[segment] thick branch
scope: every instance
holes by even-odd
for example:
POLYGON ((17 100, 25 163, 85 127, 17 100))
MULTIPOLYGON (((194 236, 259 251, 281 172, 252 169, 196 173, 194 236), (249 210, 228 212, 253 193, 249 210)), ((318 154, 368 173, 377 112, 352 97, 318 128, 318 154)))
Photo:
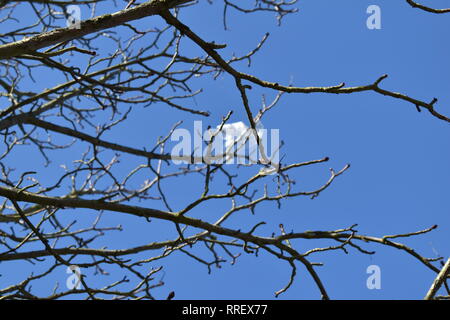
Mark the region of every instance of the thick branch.
POLYGON ((112 14, 107 14, 84 21, 80 22, 80 28, 60 28, 25 39, 4 45, 0 46, 0 59, 6 59, 27 53, 31 53, 35 51, 49 46, 83 37, 83 36, 114 27, 122 25, 125 23, 143 18, 149 16, 156 15, 163 11, 191 1, 192 0, 153 0, 127 10, 123 10, 112 14))
POLYGON ((433 282, 433 283, 425 297, 425 300, 432 300, 439 289, 446 280, 448 276, 449 274, 450 276, 450 259, 449 257, 447 261, 445 264, 433 282))

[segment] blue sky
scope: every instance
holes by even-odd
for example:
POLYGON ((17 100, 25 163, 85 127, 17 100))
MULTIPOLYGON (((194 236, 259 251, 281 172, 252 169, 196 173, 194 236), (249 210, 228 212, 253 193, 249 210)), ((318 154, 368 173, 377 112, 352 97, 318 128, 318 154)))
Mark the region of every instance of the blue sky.
MULTIPOLYGON (((285 145, 282 152, 287 163, 331 157, 328 163, 296 171, 297 188, 304 190, 316 188, 327 180, 330 167, 338 170, 350 162, 351 168, 334 182, 332 186, 313 200, 307 197, 285 200, 280 210, 273 204, 262 205, 255 216, 243 212, 232 218, 227 226, 245 229, 262 220, 268 224, 259 229, 259 235, 271 235, 282 222, 287 230, 334 230, 357 224, 360 234, 378 236, 419 231, 437 224, 438 228, 429 234, 399 240, 426 257, 450 256, 450 137, 449 124, 435 118, 425 111, 417 112, 414 105, 374 93, 366 92, 347 95, 321 94, 285 94, 277 106, 263 117, 265 128, 278 128, 285 145)), ((384 73, 390 75, 380 86, 427 102, 437 97, 436 110, 450 116, 450 45, 447 39, 450 26, 450 15, 435 15, 411 8, 405 1, 323 0, 300 0, 297 5, 299 12, 286 17, 279 28, 274 16, 266 13, 246 15, 230 10, 228 20, 229 30, 223 30, 222 7, 219 0, 210 5, 205 2, 181 11, 180 19, 205 40, 228 44, 227 48, 219 51, 225 57, 244 54, 254 48, 267 31, 270 35, 264 47, 253 57, 251 67, 242 62, 236 68, 266 80, 298 86, 328 86, 344 82, 349 86, 365 85, 373 82, 384 73), (367 7, 374 4, 381 8, 382 29, 370 30, 366 27, 367 7)), ((364 255, 350 248, 348 255, 339 250, 313 256, 312 261, 325 263, 317 269, 332 299, 422 299, 436 275, 406 253, 388 247, 364 244, 364 248, 377 251, 375 255, 364 255), (367 268, 370 264, 381 267, 381 290, 370 290, 366 288, 367 268)), ((155 296, 163 296, 175 289, 177 299, 273 299, 275 292, 287 283, 290 273, 289 265, 264 253, 257 257, 243 253, 234 265, 227 263, 208 274, 206 267, 181 254, 174 254, 163 261, 165 286, 155 290, 155 296)), ((118 127, 107 136, 111 141, 132 143, 135 147, 150 146, 178 120, 184 120, 182 127, 192 131, 194 120, 203 120, 206 125, 216 126, 229 110, 235 111, 230 121, 248 122, 238 93, 230 76, 223 75, 216 80, 205 79, 193 84, 205 87, 205 93, 189 102, 211 112, 211 117, 204 119, 159 105, 136 111, 130 115, 129 122, 118 127)), ((124 224, 128 229, 123 232, 115 232, 96 243, 97 247, 121 248, 176 236, 174 228, 163 228, 164 223, 154 222, 151 226, 119 214, 104 215, 103 225, 124 224)), ((187 177, 165 183, 169 201, 178 208, 197 197, 202 190, 191 187, 201 182, 200 177, 187 177)), ((293 286, 278 299, 317 299, 321 296, 304 268, 300 267, 293 286)), ((30 271, 30 266, 17 263, 1 263, 0 272, 10 278, 0 277, 0 283, 20 279, 30 271)), ((230 203, 218 201, 192 211, 195 216, 207 219, 220 213, 230 203)), ((262 93, 270 100, 276 92, 255 87, 249 95, 253 110, 259 110, 262 93)), ((64 163, 71 152, 62 152, 52 158, 55 165, 41 173, 41 180, 50 180, 59 163, 64 163)), ((37 287, 44 292, 52 289, 55 281, 66 282, 66 270, 62 269, 37 287)), ((111 270, 111 276, 89 275, 88 283, 105 283, 121 277, 120 270, 111 270)), ((200 52, 187 38, 182 38, 182 51, 187 54, 200 52)), ((303 240, 293 242, 300 251, 306 251, 320 244, 303 240)), ((153 17, 134 23, 138 25, 162 25, 160 18, 153 17)), ((18 167, 28 168, 30 164, 18 151, 15 159, 18 167)), ((126 157, 122 165, 125 171, 142 160, 126 157)), ((95 218, 73 209, 68 221, 78 215, 79 220, 95 218)), ((444 7, 447 1, 423 1, 427 6, 444 7)), ((164 208, 158 203, 147 203, 151 207, 164 208)), ((44 160, 36 158, 35 166, 41 166, 44 160)), ((107 43, 103 49, 112 52, 107 43)))

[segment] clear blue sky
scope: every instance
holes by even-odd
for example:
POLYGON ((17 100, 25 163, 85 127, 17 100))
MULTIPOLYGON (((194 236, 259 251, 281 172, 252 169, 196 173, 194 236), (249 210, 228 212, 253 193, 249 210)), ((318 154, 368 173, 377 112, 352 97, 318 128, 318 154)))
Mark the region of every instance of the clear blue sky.
MULTIPOLYGON (((279 128, 286 162, 300 162, 330 156, 328 163, 296 172, 297 188, 307 190, 320 186, 328 177, 330 166, 339 171, 348 162, 352 167, 316 199, 300 198, 284 201, 279 211, 274 204, 260 206, 255 217, 243 212, 230 220, 228 226, 245 229, 260 221, 268 221, 267 225, 259 229, 259 235, 269 235, 278 231, 277 225, 282 222, 287 230, 333 230, 357 224, 360 234, 379 236, 423 230, 436 224, 440 227, 429 234, 400 240, 425 257, 450 256, 450 125, 424 112, 418 113, 412 104, 373 93, 359 93, 349 95, 315 94, 306 95, 298 94, 284 95, 278 106, 264 116, 263 123, 266 128, 279 128)), ((229 31, 224 31, 222 23, 222 4, 209 5, 205 2, 182 11, 180 19, 206 40, 228 44, 221 54, 228 58, 233 52, 240 56, 253 49, 266 32, 270 32, 270 37, 261 51, 255 55, 250 68, 243 63, 237 66, 240 70, 271 81, 299 86, 327 86, 345 82, 348 86, 369 84, 386 72, 389 76, 380 86, 386 89, 400 92, 425 101, 438 98, 437 111, 450 116, 450 45, 447 40, 450 27, 450 15, 435 15, 411 8, 405 1, 380 0, 370 1, 300 0, 297 5, 299 12, 286 17, 279 28, 273 15, 260 13, 246 15, 230 10, 228 21, 229 31), (366 28, 367 7, 373 4, 381 6, 382 30, 370 30, 366 28)), ((392 248, 367 244, 365 248, 376 251, 376 255, 364 255, 350 248, 348 256, 341 250, 313 256, 313 262, 323 262, 324 266, 317 269, 332 299, 422 299, 436 275, 408 254, 392 248), (381 269, 381 290, 366 289, 366 267, 377 264, 381 269)), ((155 296, 164 298, 170 290, 175 290, 177 299, 273 299, 275 291, 283 287, 289 279, 290 270, 287 264, 265 254, 257 257, 243 253, 234 266, 226 262, 221 269, 213 267, 210 275, 206 267, 181 254, 174 254, 163 261, 165 286, 155 290, 155 296)), ((211 117, 204 119, 157 105, 134 112, 126 125, 122 125, 107 135, 109 140, 129 143, 136 147, 151 147, 159 135, 164 135, 177 120, 184 120, 183 127, 192 130, 194 120, 201 120, 215 127, 229 110, 235 111, 230 121, 247 121, 239 95, 230 77, 225 75, 214 81, 198 82, 198 87, 205 86, 205 93, 189 102, 211 112, 211 117)), ((116 232, 96 243, 111 248, 124 248, 157 240, 171 239, 177 234, 171 225, 168 233, 156 222, 151 226, 116 213, 104 216, 103 225, 124 224, 128 229, 121 233, 116 232)), ((164 185, 170 202, 178 209, 199 195, 202 190, 191 187, 202 180, 191 178, 183 178, 164 185)), ((304 268, 300 267, 295 284, 278 299, 318 299, 320 295, 311 278, 304 268)), ((3 287, 10 281, 23 278, 33 268, 17 263, 1 263, 0 273, 10 275, 9 279, 0 278, 3 287)), ((227 203, 217 202, 195 209, 195 216, 204 218, 221 213, 227 203)), ((57 280, 63 285, 67 276, 63 268, 51 278, 39 285, 39 289, 49 293, 57 280)), ((110 276, 88 275, 87 283, 106 283, 121 277, 120 271, 112 270, 110 276)), ((274 92, 255 88, 249 96, 255 111, 260 105, 261 93, 273 98, 274 92)), ((51 180, 51 172, 71 154, 60 153, 41 178, 51 180)), ((150 17, 134 25, 161 25, 160 18, 150 17)), ((294 243, 302 252, 315 247, 312 243, 303 240, 294 243)), ((184 37, 182 43, 185 53, 200 52, 184 37)), ((431 6, 444 7, 447 1, 421 1, 431 6)), ((124 168, 138 163, 141 159, 130 158, 124 168)), ((80 211, 72 211, 72 219, 79 213, 79 220, 86 219, 80 211)), ((27 164, 17 157, 17 165, 27 169, 27 164)), ((150 202, 147 206, 162 208, 158 203, 150 202)), ((36 158, 36 166, 43 163, 42 158, 36 158)), ((104 47, 109 53, 115 49, 104 47)))

